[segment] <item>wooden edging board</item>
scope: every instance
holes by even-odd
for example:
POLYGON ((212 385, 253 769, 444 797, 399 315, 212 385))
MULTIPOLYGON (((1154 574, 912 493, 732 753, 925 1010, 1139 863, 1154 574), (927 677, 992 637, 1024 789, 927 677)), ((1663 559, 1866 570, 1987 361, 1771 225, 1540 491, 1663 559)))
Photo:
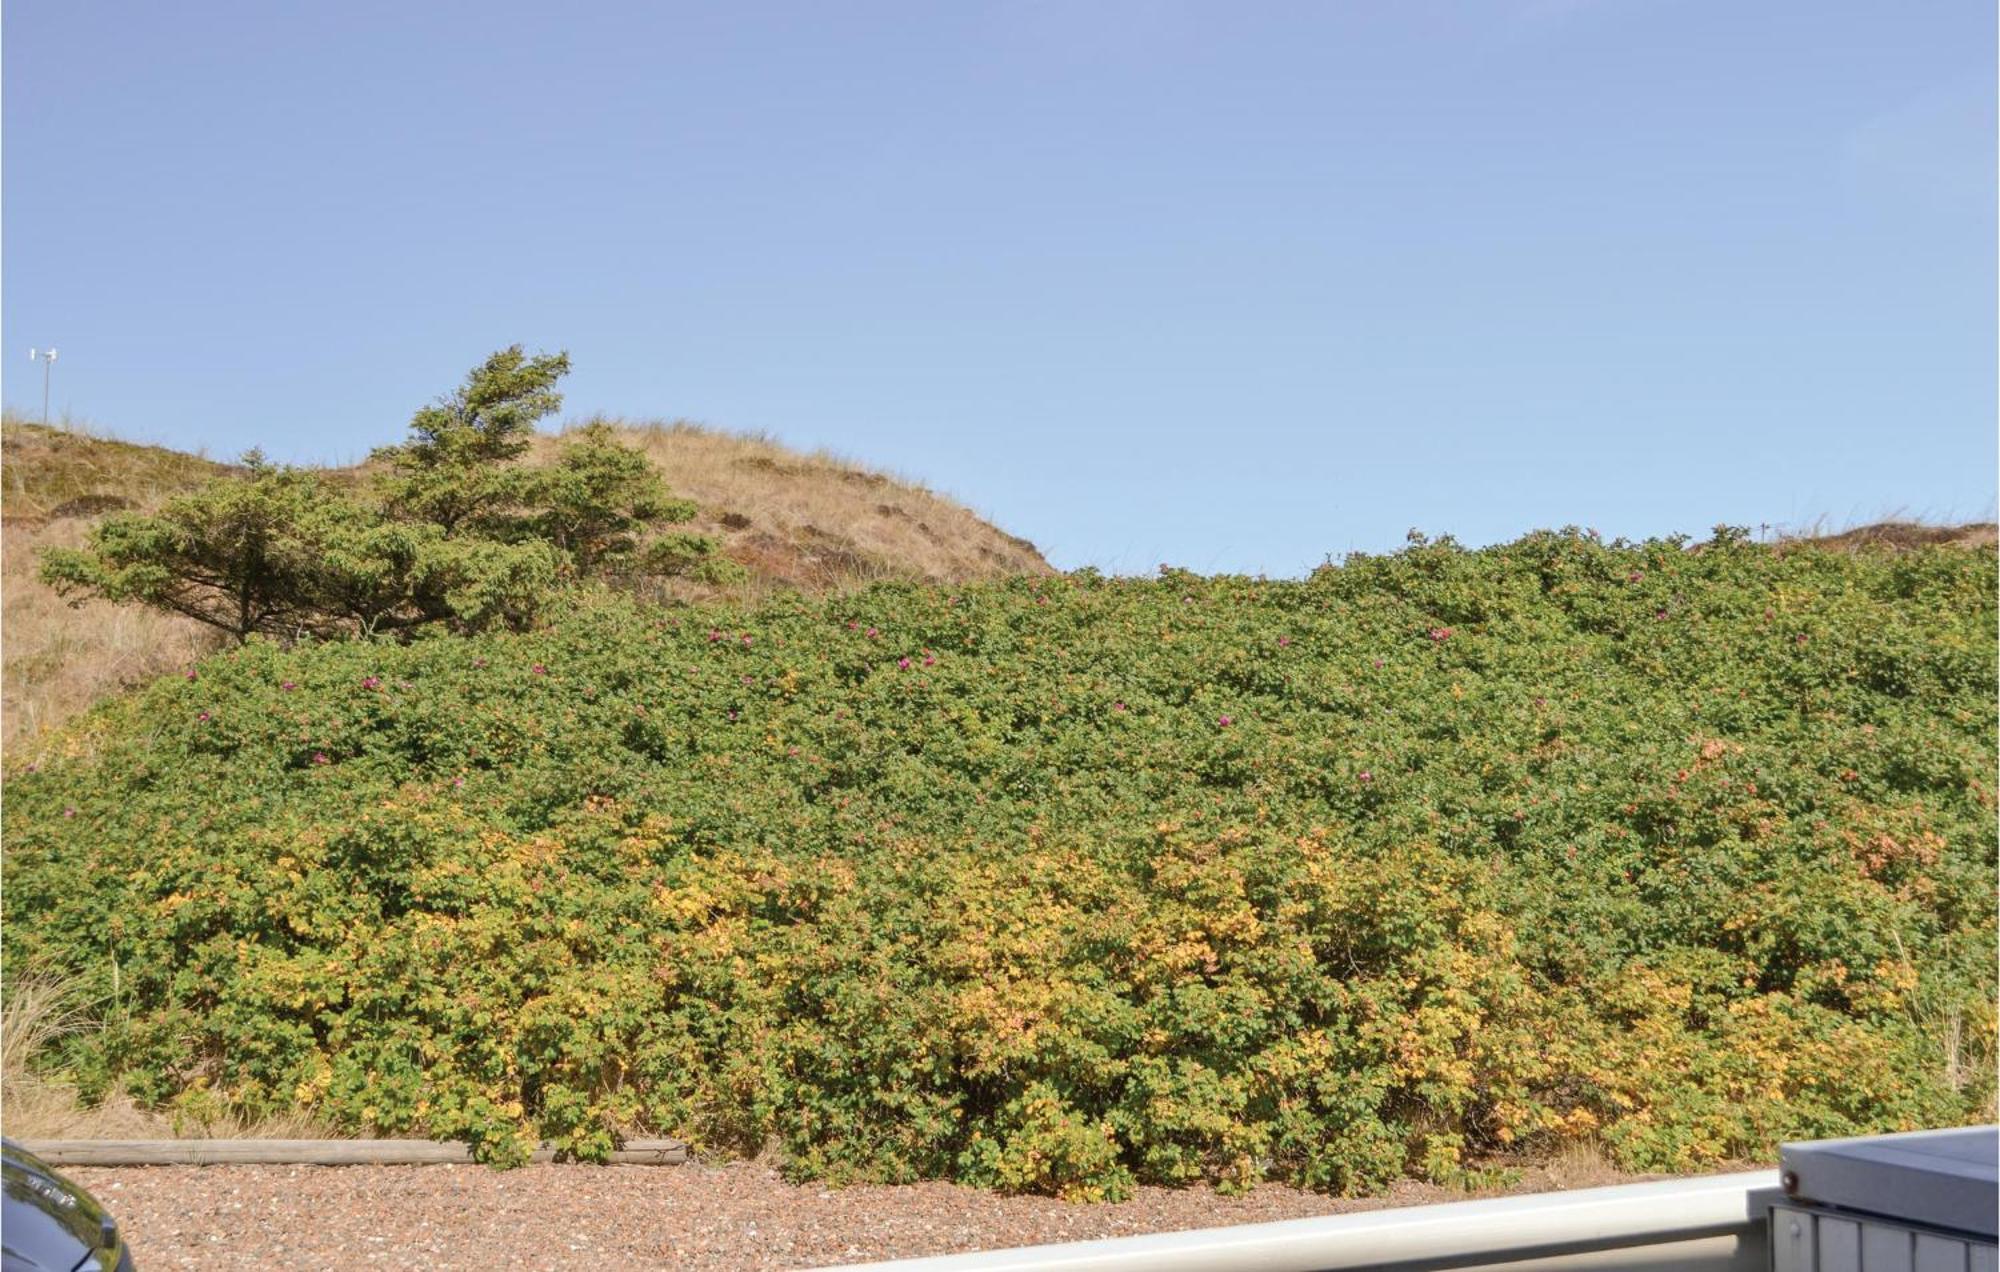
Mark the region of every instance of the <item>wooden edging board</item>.
MULTIPOLYGON (((180 1139, 176 1140, 23 1140, 21 1146, 53 1166, 207 1165, 212 1164, 337 1165, 470 1164, 474 1159, 465 1143, 399 1139, 309 1140, 265 1139, 180 1139)), ((634 1139, 610 1154, 612 1164, 669 1165, 687 1161, 686 1144, 664 1139, 634 1139)), ((533 1155, 534 1162, 554 1161, 554 1150, 544 1147, 533 1155)))

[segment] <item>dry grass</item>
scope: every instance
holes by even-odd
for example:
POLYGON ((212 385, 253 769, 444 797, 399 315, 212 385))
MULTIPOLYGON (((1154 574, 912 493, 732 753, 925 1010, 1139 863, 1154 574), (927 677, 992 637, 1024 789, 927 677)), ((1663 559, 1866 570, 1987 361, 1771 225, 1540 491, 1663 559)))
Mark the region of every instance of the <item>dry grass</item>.
POLYGON ((75 517, 93 517, 118 508, 153 506, 168 496, 197 485, 230 469, 227 465, 167 448, 118 440, 95 432, 86 425, 66 423, 61 428, 45 427, 10 413, 0 420, 0 513, 9 523, 19 520, 47 521, 75 517))
POLYGON ((10 417, 0 427, 0 645, 0 746, 13 753, 113 691, 183 667, 218 646, 219 637, 192 621, 143 609, 98 602, 74 609, 37 578, 37 556, 47 546, 77 546, 102 514, 123 508, 146 509, 225 470, 223 466, 179 452, 29 424, 10 417))
MULTIPOLYGON (((883 578, 905 578, 944 583, 1053 571, 1032 543, 1003 532, 958 503, 916 484, 821 453, 803 455, 760 436, 727 433, 684 422, 636 424, 601 420, 614 425, 625 440, 643 450, 659 465, 673 491, 700 504, 701 514, 693 528, 721 537, 729 556, 746 566, 761 588, 839 589, 883 578)), ((556 444, 556 438, 543 438, 543 455, 556 444)))
POLYGON ((1897 517, 1835 531, 1822 520, 1799 530, 1778 530, 1773 537, 1773 545, 1781 550, 1808 547, 1850 552, 1868 549, 1904 551, 1933 546, 1950 546, 1991 550, 2000 540, 2000 528, 1993 522, 1948 524, 1897 517))
POLYGON ((71 1083, 37 1072, 48 1050, 65 1037, 100 1027, 92 1003, 85 1000, 71 984, 43 977, 11 976, 0 999, 0 1125, 15 1139, 330 1138, 339 1136, 309 1114, 297 1113, 254 1120, 227 1113, 201 1122, 184 1115, 172 1116, 143 1109, 119 1092, 94 1105, 85 1105, 71 1083))

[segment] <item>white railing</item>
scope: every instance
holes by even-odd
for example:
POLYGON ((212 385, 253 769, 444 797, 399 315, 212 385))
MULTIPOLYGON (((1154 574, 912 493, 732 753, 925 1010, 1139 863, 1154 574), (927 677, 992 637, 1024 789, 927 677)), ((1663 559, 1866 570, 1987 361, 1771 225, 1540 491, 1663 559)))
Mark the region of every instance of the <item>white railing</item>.
POLYGON ((1765 1206, 1780 1195, 1778 1171, 1772 1170, 1356 1213, 1319 1218, 854 1265, 898 1272, 1296 1272, 1380 1269, 1396 1272, 1489 1268, 1516 1272, 1553 1272, 1557 1269, 1655 1269, 1659 1272, 1759 1272, 1768 1267, 1765 1206))

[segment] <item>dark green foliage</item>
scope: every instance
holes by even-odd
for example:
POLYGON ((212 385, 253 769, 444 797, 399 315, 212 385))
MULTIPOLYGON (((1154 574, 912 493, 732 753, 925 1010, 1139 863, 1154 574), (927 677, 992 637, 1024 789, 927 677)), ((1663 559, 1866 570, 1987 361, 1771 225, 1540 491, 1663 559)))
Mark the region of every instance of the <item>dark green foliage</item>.
POLYGON ((135 601, 183 615, 243 638, 256 631, 288 635, 322 623, 322 562, 330 543, 346 542, 356 525, 355 508, 309 471, 269 467, 252 457, 243 476, 214 480, 192 493, 170 499, 156 515, 115 513, 93 530, 88 549, 52 549, 43 555, 42 578, 66 595, 100 596, 115 601, 135 601))
POLYGON ((1403 1173, 1463 1181, 1487 1153, 1595 1140, 1627 1168, 1682 1170, 1769 1153, 1777 1140, 1990 1119, 1994 1068, 1995 560, 1990 552, 1776 553, 1732 537, 1611 547, 1565 532, 1474 553, 1436 542, 1285 583, 1172 575, 1147 583, 1079 575, 949 591, 901 585, 744 611, 658 610, 588 592, 553 627, 533 634, 279 648, 260 640, 86 718, 68 749, 7 783, 4 936, 9 965, 54 968, 105 998, 107 1029, 71 1040, 69 1063, 154 1101, 266 1111, 304 1105, 362 1132, 470 1137, 499 1162, 543 1136, 586 1158, 643 1129, 726 1150, 781 1139, 795 1174, 841 1180, 943 1178, 1078 1197, 1115 1196, 1136 1183, 1281 1178, 1336 1192, 1374 1191, 1403 1173))
MULTIPOLYGON (((534 539, 550 543, 568 556, 579 573, 589 574, 611 566, 632 566, 638 553, 641 535, 653 526, 690 521, 698 510, 692 501, 672 498, 651 462, 640 452, 618 442, 608 426, 595 422, 568 436, 556 462, 530 473, 526 500, 532 510, 524 519, 523 530, 534 539)), ((666 544, 698 546, 701 556, 713 551, 717 541, 703 536, 676 535, 659 541, 666 544)))
POLYGON ((547 466, 523 464, 535 423, 561 405, 553 385, 569 368, 566 354, 527 358, 518 345, 489 357, 453 396, 415 414, 409 443, 377 452, 387 470, 356 491, 309 470, 271 466, 252 453, 241 472, 220 477, 148 515, 116 514, 94 529, 85 549, 51 549, 42 560, 42 577, 67 597, 141 603, 185 615, 244 639, 256 632, 282 639, 386 634, 439 623, 461 632, 525 627, 542 611, 557 585, 597 575, 694 573, 717 545, 706 536, 676 535, 645 544, 647 531, 694 517, 694 504, 672 497, 650 461, 597 424, 570 436, 547 466))
POLYGON ((518 344, 490 356, 453 395, 418 411, 411 421, 411 441, 376 451, 374 459, 387 463, 394 473, 379 484, 380 497, 393 518, 438 524, 449 533, 464 528, 493 533, 513 521, 524 498, 524 471, 513 463, 527 453, 538 421, 557 412, 562 400, 554 385, 570 369, 567 354, 527 356, 518 344))

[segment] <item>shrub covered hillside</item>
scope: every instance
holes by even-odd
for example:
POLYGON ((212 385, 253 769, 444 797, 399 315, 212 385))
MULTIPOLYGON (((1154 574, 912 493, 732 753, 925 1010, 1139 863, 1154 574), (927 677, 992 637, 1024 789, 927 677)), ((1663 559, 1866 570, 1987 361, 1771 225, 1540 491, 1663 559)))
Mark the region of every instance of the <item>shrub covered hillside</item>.
POLYGON ((1137 1181, 1286 1179, 1330 1191, 1372 1190, 1405 1173, 1457 1180, 1492 1154, 1595 1140, 1625 1167, 1676 1170, 1769 1153, 1776 1139, 1946 1124, 1993 1116, 1996 564, 1990 551, 1776 552, 1727 532, 1698 549, 1544 533, 1478 553, 1437 542, 1282 583, 1170 573, 1153 582, 1079 575, 952 588, 891 584, 831 599, 789 594, 756 609, 660 609, 598 595, 538 632, 280 649, 259 639, 89 715, 7 790, 4 933, 8 964, 79 978, 104 1001, 105 1028, 72 1039, 63 1060, 84 1084, 192 1111, 306 1109, 357 1130, 471 1137, 488 1160, 512 1162, 539 1136, 587 1158, 642 1130, 739 1151, 777 1137, 795 1174, 836 1180, 940 1178, 1079 1197, 1117 1196, 1137 1181))

